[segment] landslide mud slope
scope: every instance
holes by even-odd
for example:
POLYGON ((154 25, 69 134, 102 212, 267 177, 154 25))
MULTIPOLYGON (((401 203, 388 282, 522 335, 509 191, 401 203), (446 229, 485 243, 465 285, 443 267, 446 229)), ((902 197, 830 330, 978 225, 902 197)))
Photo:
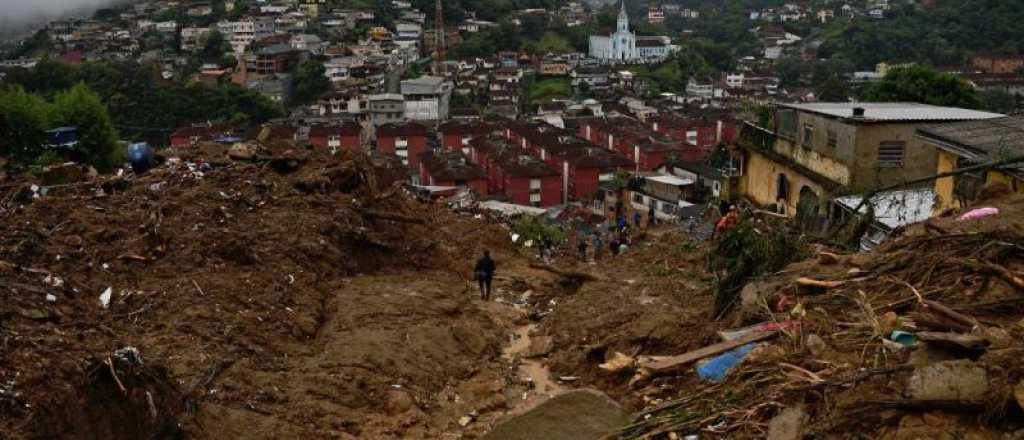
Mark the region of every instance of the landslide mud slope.
POLYGON ((493 384, 506 375, 500 348, 507 342, 506 323, 475 306, 467 280, 472 261, 481 245, 502 253, 505 233, 500 227, 412 201, 386 177, 389 173, 358 157, 295 157, 254 163, 228 161, 204 171, 189 163, 170 163, 141 176, 103 178, 54 187, 36 199, 25 181, 0 185, 0 437, 9 438, 437 438, 459 429, 458 417, 488 395, 441 398, 466 383, 493 384))

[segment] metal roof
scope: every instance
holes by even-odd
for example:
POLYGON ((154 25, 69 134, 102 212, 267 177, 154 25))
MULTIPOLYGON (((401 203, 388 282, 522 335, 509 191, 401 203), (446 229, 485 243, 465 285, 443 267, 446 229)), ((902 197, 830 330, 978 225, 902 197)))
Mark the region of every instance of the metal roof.
POLYGON ((797 104, 780 104, 779 107, 795 109, 801 111, 821 114, 839 118, 869 122, 903 122, 980 120, 1004 117, 1006 115, 967 109, 935 106, 916 103, 868 103, 819 103, 797 104), (855 117, 853 113, 855 108, 862 108, 866 111, 863 117, 855 117))
POLYGON ((917 130, 918 136, 935 143, 941 148, 950 150, 969 159, 985 161, 1008 157, 1024 153, 1024 115, 1003 118, 945 124, 922 127, 917 130))
POLYGON ((674 176, 668 175, 659 175, 655 176, 647 176, 646 179, 652 181, 658 182, 664 184, 674 186, 681 186, 690 185, 695 182, 691 179, 685 179, 674 176))
MULTIPOLYGON (((885 225, 889 230, 926 220, 932 216, 936 195, 933 188, 890 191, 875 195, 869 203, 873 205, 875 221, 885 225)), ((861 203, 863 197, 859 195, 852 195, 835 199, 836 203, 851 211, 861 203)), ((858 214, 864 214, 867 210, 867 206, 862 206, 858 214)))

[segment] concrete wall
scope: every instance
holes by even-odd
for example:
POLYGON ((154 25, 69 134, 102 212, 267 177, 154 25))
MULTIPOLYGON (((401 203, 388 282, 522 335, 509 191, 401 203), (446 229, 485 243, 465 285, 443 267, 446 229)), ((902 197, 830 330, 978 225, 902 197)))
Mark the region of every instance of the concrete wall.
POLYGON ((933 175, 937 165, 937 152, 933 146, 927 146, 914 136, 915 129, 924 124, 904 123, 861 123, 810 113, 797 112, 796 132, 790 135, 780 133, 776 151, 791 158, 796 162, 857 192, 861 192, 884 186, 933 175), (903 167, 880 168, 878 161, 879 144, 883 142, 905 142, 903 167), (813 127, 810 143, 804 140, 804 126, 813 127), (835 132, 837 141, 835 147, 828 145, 828 135, 829 131, 835 132))
POLYGON ((795 215, 801 189, 806 186, 818 195, 819 200, 828 200, 830 197, 820 185, 804 177, 795 170, 761 155, 751 150, 745 164, 744 174, 740 181, 740 194, 744 194, 758 205, 783 204, 785 207, 785 213, 791 217, 795 215), (777 199, 778 178, 779 174, 784 174, 789 182, 789 191, 785 201, 777 199))
POLYGON ((934 146, 926 144, 915 136, 916 129, 923 124, 869 124, 858 130, 856 152, 851 188, 862 191, 915 179, 926 177, 934 174, 937 167, 937 151, 934 146), (903 167, 891 168, 882 168, 878 166, 879 143, 892 141, 905 142, 903 167))

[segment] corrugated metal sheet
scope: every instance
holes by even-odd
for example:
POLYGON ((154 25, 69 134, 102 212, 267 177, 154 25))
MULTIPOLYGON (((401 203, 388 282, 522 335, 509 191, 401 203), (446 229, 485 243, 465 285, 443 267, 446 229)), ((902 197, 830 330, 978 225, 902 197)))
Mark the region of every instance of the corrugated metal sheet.
POLYGON ((961 121, 990 119, 1003 117, 1006 115, 967 109, 935 106, 915 103, 810 103, 808 104, 779 104, 782 107, 847 119, 853 119, 871 122, 907 122, 930 121, 961 121), (855 108, 862 108, 866 111, 863 117, 854 117, 853 112, 855 108))

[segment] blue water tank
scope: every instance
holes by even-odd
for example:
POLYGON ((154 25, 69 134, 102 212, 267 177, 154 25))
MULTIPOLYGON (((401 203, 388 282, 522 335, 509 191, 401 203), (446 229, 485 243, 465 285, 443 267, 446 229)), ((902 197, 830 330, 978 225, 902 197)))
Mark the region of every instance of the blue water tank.
POLYGON ((151 147, 146 143, 135 143, 129 145, 127 151, 127 158, 132 167, 135 172, 139 173, 149 170, 153 165, 153 152, 151 147))

